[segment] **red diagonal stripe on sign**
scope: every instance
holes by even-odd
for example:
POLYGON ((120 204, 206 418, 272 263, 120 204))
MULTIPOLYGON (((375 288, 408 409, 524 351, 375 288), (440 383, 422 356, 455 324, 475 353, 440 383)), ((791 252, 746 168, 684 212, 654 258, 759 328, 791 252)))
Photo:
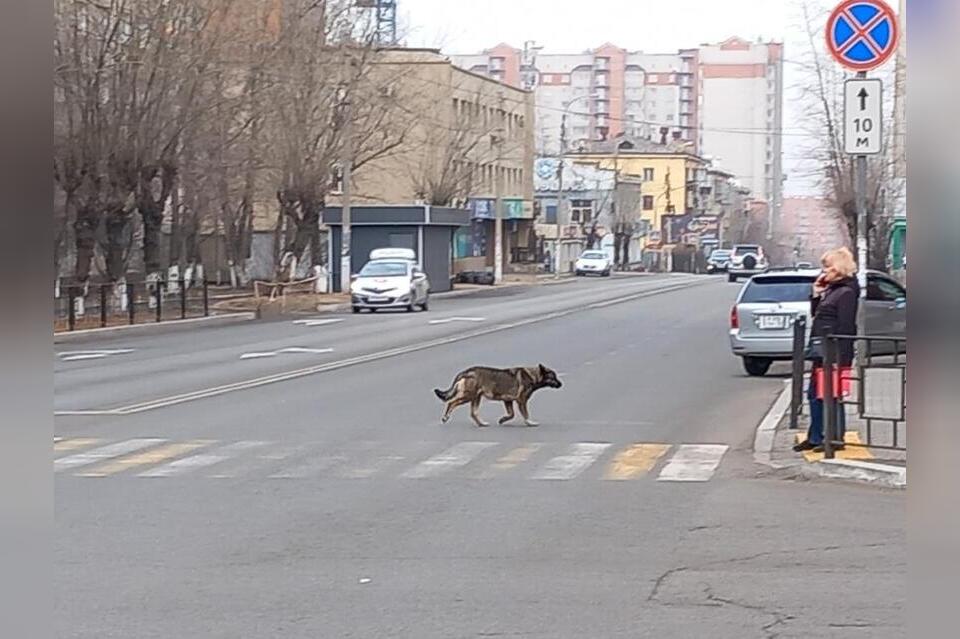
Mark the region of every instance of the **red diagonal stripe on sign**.
POLYGON ((870 33, 874 28, 887 18, 886 14, 881 11, 861 27, 859 22, 849 11, 849 9, 844 9, 841 13, 842 16, 856 32, 842 45, 838 49, 841 54, 846 55, 857 43, 862 42, 878 57, 882 55, 882 49, 870 33))

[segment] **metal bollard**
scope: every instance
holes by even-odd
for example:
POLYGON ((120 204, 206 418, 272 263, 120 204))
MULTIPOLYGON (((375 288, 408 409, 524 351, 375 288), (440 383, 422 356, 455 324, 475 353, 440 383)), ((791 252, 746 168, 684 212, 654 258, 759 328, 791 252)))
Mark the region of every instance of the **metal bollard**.
POLYGON ((106 285, 100 285, 99 290, 100 318, 100 327, 107 327, 107 290, 106 285))
POLYGON ((128 321, 132 326, 135 322, 135 301, 134 296, 135 290, 133 282, 128 282, 126 286, 128 321))
POLYGON ((799 428, 799 415, 802 407, 803 397, 803 378, 805 366, 806 336, 806 315, 798 315, 794 321, 793 330, 792 375, 792 390, 790 411, 789 428, 794 429, 799 428))
POLYGON ((209 316, 209 306, 208 285, 207 281, 204 277, 203 282, 203 311, 204 317, 209 316))
POLYGON ((178 283, 180 294, 180 309, 181 319, 186 319, 186 293, 185 278, 179 277, 178 283))
POLYGON ((67 290, 68 306, 68 330, 72 331, 75 330, 76 322, 76 310, 75 306, 76 292, 76 286, 68 286, 67 290))
POLYGON ((837 354, 836 340, 829 336, 824 339, 825 350, 822 374, 824 422, 824 437, 823 442, 825 459, 834 459, 833 442, 836 436, 837 428, 837 403, 834 394, 834 373, 837 354))
POLYGON ((155 281, 155 287, 154 291, 156 302, 155 311, 156 309, 156 315, 155 322, 162 322, 162 299, 163 297, 161 288, 162 284, 160 280, 155 281))

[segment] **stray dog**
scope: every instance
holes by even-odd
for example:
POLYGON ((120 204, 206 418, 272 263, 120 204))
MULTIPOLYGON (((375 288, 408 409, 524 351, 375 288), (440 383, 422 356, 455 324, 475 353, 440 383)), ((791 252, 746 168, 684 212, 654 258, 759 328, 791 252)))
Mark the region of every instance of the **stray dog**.
POLYGON ((498 420, 501 425, 512 420, 515 416, 513 404, 516 403, 527 427, 539 425, 530 419, 527 404, 532 394, 537 390, 548 387, 558 389, 562 387, 562 383, 555 372, 541 364, 531 367, 517 367, 504 369, 476 366, 460 372, 447 390, 433 389, 436 396, 446 403, 441 422, 447 423, 453 410, 459 406, 467 403, 471 404, 471 417, 478 427, 484 427, 489 425, 481 420, 477 412, 482 398, 504 402, 507 414, 498 420))

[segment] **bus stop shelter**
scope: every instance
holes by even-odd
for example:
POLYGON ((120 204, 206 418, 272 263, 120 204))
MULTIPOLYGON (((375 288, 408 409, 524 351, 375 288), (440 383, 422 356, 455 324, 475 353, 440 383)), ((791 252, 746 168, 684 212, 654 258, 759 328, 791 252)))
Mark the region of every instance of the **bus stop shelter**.
MULTIPOLYGON (((351 258, 353 271, 358 272, 367 261, 372 250, 379 248, 407 248, 415 251, 419 265, 429 278, 432 292, 448 291, 452 288, 453 270, 453 236, 458 227, 470 225, 470 212, 466 210, 422 205, 412 206, 363 206, 351 207, 351 258)), ((328 240, 329 271, 332 276, 333 290, 340 293, 341 269, 340 251, 342 232, 342 211, 340 207, 327 207, 323 213, 323 223, 329 227, 328 240)))

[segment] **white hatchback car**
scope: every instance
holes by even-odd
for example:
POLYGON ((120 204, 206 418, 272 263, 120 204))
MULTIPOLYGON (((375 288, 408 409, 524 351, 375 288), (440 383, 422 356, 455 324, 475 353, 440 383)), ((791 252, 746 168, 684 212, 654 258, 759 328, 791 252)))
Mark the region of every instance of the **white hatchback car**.
POLYGON ((406 249, 378 249, 371 252, 370 259, 353 279, 351 286, 351 297, 352 311, 357 314, 363 309, 369 309, 372 313, 382 308, 401 309, 411 312, 418 307, 424 311, 428 310, 430 285, 427 275, 419 268, 414 251, 406 249))
POLYGON ((596 250, 587 250, 582 253, 575 263, 574 270, 576 276, 582 276, 588 274, 597 274, 603 276, 610 276, 613 268, 613 264, 612 260, 604 251, 596 250))

